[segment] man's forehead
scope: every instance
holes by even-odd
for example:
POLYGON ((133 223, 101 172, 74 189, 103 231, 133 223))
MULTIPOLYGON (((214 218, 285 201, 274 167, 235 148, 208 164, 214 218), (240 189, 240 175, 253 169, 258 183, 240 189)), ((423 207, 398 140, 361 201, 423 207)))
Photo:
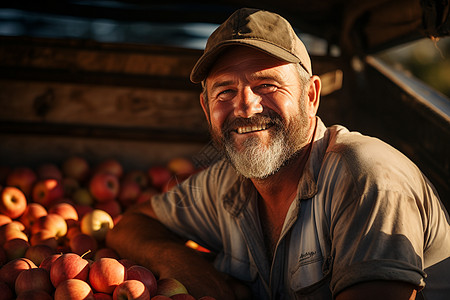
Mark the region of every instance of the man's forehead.
POLYGON ((249 81, 271 80, 282 83, 287 80, 288 77, 295 73, 293 64, 286 63, 281 63, 249 66, 248 68, 239 63, 237 68, 235 68, 231 65, 221 67, 211 71, 206 80, 206 82, 209 88, 234 84, 240 81, 248 82, 249 81))
POLYGON ((252 77, 258 77, 267 76, 275 68, 290 64, 260 51, 258 51, 249 47, 240 47, 238 46, 225 52, 216 60, 207 77, 207 80, 220 75, 229 74, 251 74, 252 77))

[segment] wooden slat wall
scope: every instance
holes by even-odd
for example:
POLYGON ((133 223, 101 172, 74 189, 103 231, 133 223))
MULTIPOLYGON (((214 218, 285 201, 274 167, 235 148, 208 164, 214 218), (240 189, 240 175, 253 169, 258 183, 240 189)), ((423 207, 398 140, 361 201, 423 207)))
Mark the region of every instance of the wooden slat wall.
MULTIPOLYGON (((106 158, 113 157, 120 159, 127 166, 134 167, 166 162, 171 158, 177 156, 202 157, 210 143, 206 122, 199 103, 200 87, 189 82, 189 74, 201 51, 140 45, 107 44, 82 41, 0 37, 0 165, 35 165, 45 162, 60 162, 71 154, 84 155, 94 163, 106 158)), ((314 64, 316 73, 323 74, 329 87, 324 89, 328 95, 340 87, 341 73, 335 72, 340 66, 336 59, 316 58, 314 64)), ((321 118, 337 122, 343 107, 336 93, 323 98, 321 106, 321 118)))

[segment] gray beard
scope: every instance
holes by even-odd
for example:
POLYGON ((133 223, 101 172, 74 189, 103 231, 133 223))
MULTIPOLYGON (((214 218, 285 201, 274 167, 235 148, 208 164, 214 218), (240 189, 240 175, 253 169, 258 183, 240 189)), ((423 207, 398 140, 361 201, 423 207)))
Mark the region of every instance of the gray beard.
POLYGON ((249 138, 243 145, 243 150, 238 152, 233 142, 229 140, 224 145, 227 156, 234 167, 240 174, 247 178, 263 179, 277 172, 297 151, 286 140, 284 135, 280 134, 276 134, 271 140, 269 145, 263 145, 257 137, 249 138))

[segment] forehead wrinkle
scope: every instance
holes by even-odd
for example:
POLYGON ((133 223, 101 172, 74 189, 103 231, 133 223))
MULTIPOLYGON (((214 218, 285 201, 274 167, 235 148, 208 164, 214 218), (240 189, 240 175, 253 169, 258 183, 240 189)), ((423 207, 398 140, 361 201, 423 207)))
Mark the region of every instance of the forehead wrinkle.
POLYGON ((267 69, 263 70, 261 70, 253 72, 249 75, 249 79, 253 81, 264 80, 273 80, 280 83, 285 81, 283 80, 286 76, 284 72, 271 72, 267 69))
POLYGON ((232 85, 235 82, 232 80, 223 80, 225 81, 220 81, 213 83, 212 87, 211 88, 211 92, 212 92, 221 87, 232 85))

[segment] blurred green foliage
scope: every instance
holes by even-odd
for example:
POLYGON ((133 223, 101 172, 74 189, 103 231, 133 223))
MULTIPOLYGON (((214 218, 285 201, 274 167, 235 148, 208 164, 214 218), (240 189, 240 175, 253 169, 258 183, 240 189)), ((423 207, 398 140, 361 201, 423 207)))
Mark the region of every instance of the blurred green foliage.
POLYGON ((378 56, 396 68, 400 68, 414 76, 420 79, 446 96, 450 99, 450 37, 438 40, 425 39, 418 41, 383 52, 378 56))

